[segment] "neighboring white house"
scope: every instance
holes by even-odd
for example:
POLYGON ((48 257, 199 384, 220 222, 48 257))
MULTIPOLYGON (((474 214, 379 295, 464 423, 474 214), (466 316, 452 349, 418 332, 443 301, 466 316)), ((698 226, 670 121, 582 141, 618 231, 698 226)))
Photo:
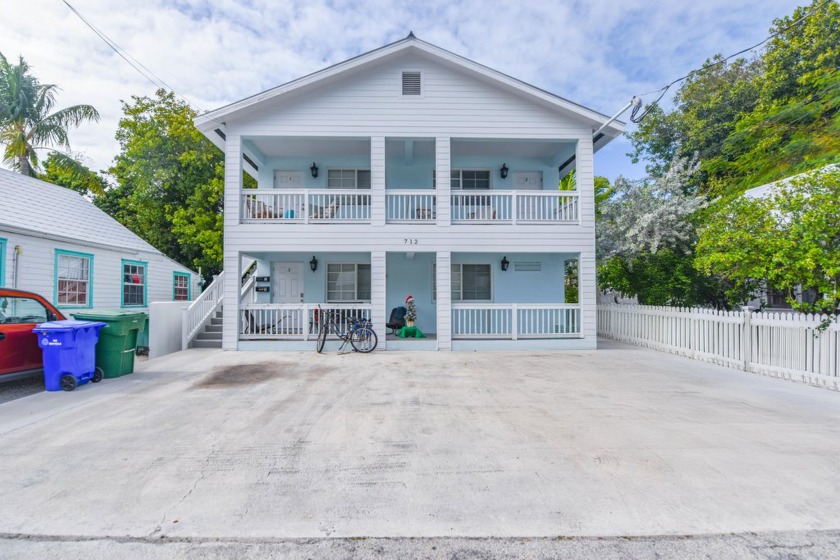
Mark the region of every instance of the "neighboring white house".
POLYGON ((596 346, 595 231, 593 153, 624 131, 623 123, 613 122, 592 138, 608 117, 410 36, 404 39, 198 117, 194 122, 226 155, 223 348, 228 349, 310 348, 320 320, 316 307, 369 316, 380 336, 380 348, 458 350, 471 349, 592 348, 596 346), (384 336, 390 311, 403 303, 409 294, 417 301, 417 325, 429 338, 408 340, 384 336), (565 263, 571 260, 579 262, 579 304, 567 304, 564 289, 565 263), (256 259, 255 288, 243 297, 240 286, 243 256, 256 259), (558 181, 576 168, 577 191, 558 191, 558 181), (257 190, 243 189, 243 171, 258 180, 257 190))
MULTIPOLYGON (((787 294, 772 287, 766 287, 756 294, 754 299, 749 302, 749 307, 760 308, 767 311, 789 311, 792 307, 787 300, 787 294)), ((753 188, 744 192, 743 196, 756 199, 766 198, 772 196, 777 188, 788 184, 792 181, 810 176, 817 173, 840 170, 840 164, 830 164, 819 169, 798 174, 790 177, 753 188)), ((811 290, 803 290, 800 286, 793 295, 798 302, 806 301, 813 304, 817 295, 811 290)))
POLYGON ((66 314, 81 310, 122 308, 147 311, 150 301, 191 300, 198 292, 198 274, 168 258, 73 190, 0 169, 0 285, 40 293, 66 314))

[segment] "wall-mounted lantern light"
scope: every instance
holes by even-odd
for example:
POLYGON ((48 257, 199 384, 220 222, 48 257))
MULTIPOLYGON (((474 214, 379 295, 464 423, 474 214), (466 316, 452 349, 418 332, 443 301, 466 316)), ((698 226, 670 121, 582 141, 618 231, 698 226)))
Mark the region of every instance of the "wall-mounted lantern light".
POLYGON ((309 263, 311 271, 314 272, 316 271, 318 266, 318 262, 317 257, 313 256, 309 263))
POLYGON ((314 161, 311 167, 310 166, 310 171, 313 178, 317 178, 319 169, 314 161))
POLYGON ((503 163, 502 167, 500 169, 500 177, 505 180, 508 176, 509 169, 506 165, 506 163, 503 163))
POLYGON ((507 271, 509 267, 510 263, 506 257, 505 255, 501 261, 501 270, 503 271, 507 271))

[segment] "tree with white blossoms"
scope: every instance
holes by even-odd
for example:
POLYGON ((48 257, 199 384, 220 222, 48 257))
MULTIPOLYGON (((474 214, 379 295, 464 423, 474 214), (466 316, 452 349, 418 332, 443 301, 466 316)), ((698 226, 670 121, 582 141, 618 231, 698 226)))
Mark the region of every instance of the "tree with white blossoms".
POLYGON ((695 268, 693 251, 697 236, 696 216, 706 205, 706 200, 693 194, 693 179, 699 168, 696 158, 689 160, 682 157, 675 157, 663 175, 633 182, 622 177, 617 178, 608 199, 600 202, 596 228, 599 285, 600 289, 610 289, 628 296, 636 296, 641 304, 690 306, 699 305, 712 305, 723 308, 726 304, 721 288, 715 279, 704 275, 695 268))
POLYGON ((647 253, 656 253, 663 249, 687 250, 696 235, 696 228, 690 217, 706 205, 706 200, 688 192, 691 178, 700 169, 696 158, 689 160, 678 156, 671 163, 667 172, 659 178, 631 181, 621 177, 615 180, 612 197, 601 206, 597 229, 598 251, 602 258, 617 256, 627 257, 647 253))

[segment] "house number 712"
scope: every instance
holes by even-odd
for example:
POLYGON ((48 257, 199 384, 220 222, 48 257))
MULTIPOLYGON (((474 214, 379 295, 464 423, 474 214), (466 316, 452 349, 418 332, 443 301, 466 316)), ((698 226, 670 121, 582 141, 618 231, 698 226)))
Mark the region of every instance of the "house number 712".
POLYGON ((418 243, 418 239, 416 238, 404 238, 404 244, 409 245, 417 245, 418 243))

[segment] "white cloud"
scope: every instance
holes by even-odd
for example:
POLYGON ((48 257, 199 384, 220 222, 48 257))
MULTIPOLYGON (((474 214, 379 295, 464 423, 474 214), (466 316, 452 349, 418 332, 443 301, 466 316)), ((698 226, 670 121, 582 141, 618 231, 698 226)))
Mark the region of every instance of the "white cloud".
MULTIPOLYGON (((761 0, 654 3, 640 0, 575 2, 571 3, 431 0, 422 4, 401 0, 274 1, 270 0, 70 0, 73 5, 96 26, 199 109, 212 109, 402 38, 411 30, 420 38, 606 114, 612 114, 633 95, 655 89, 695 68, 714 53, 732 53, 763 38, 774 18, 790 14, 795 6, 788 0, 761 0)), ((8 59, 23 55, 41 81, 60 84, 59 107, 83 102, 95 105, 102 115, 101 123, 84 125, 70 135, 73 149, 87 154, 96 170, 106 168, 118 150, 114 136, 121 113, 120 100, 153 93, 155 88, 109 49, 60 0, 28 0, 12 9, 5 3, 0 10, 0 50, 8 59)), ((624 150, 613 150, 610 168, 621 169, 624 150)))

